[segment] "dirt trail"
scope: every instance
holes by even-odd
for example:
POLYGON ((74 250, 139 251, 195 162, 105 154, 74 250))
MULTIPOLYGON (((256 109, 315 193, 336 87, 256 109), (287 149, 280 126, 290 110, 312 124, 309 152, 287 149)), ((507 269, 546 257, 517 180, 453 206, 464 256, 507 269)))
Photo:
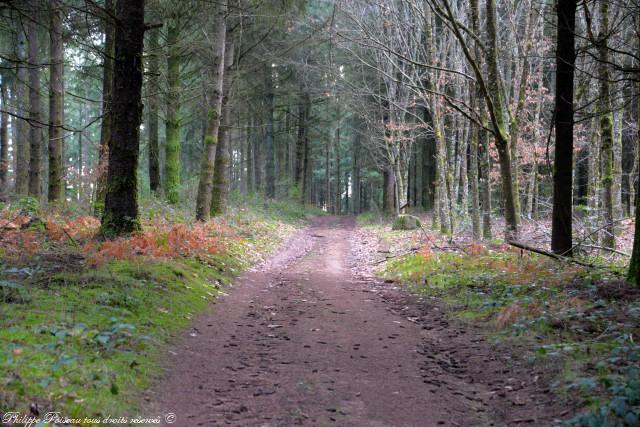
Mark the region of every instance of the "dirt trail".
POLYGON ((283 251, 260 269, 246 273, 200 318, 171 351, 166 375, 147 397, 149 404, 145 411, 150 414, 176 413, 176 426, 294 426, 430 426, 549 425, 550 413, 544 409, 546 390, 520 379, 535 375, 491 355, 491 347, 481 339, 459 327, 451 326, 437 309, 414 304, 406 295, 373 279, 355 277, 350 268, 354 221, 350 218, 323 217, 292 239, 283 251))

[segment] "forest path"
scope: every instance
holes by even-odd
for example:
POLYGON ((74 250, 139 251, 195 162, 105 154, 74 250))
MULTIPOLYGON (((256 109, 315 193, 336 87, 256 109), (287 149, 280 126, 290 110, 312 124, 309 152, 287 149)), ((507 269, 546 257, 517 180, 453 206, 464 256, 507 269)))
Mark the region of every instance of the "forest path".
MULTIPOLYGON (((176 426, 299 426, 472 426, 493 425, 487 417, 509 418, 490 408, 491 389, 501 391, 508 376, 501 371, 504 367, 490 353, 489 345, 477 337, 449 324, 438 310, 413 315, 406 296, 393 287, 371 278, 357 278, 349 266, 364 261, 353 256, 354 219, 347 217, 321 217, 291 240, 284 250, 260 268, 243 274, 225 296, 221 296, 208 312, 201 316, 172 349, 165 376, 148 395, 148 414, 176 413, 176 426), (473 378, 487 375, 487 386, 473 378)), ((512 419, 507 425, 519 425, 521 421, 512 419)), ((504 401, 510 406, 525 404, 504 401)), ((524 421, 531 426, 533 418, 524 421)))

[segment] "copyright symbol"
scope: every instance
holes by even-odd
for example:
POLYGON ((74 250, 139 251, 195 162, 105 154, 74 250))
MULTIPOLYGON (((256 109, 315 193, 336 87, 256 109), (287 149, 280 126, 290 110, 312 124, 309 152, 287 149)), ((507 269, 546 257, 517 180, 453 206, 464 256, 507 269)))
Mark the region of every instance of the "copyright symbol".
POLYGON ((175 423, 176 419, 176 415, 173 413, 169 413, 165 415, 165 419, 166 423, 171 424, 175 423))

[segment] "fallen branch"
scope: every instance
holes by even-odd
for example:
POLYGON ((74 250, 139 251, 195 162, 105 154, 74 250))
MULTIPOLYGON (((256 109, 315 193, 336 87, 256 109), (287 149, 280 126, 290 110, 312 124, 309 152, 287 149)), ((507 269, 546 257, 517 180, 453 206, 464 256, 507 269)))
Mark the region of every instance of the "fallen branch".
POLYGON ((613 253, 621 255, 628 257, 631 257, 631 254, 615 249, 607 247, 605 247, 597 245, 580 245, 579 247, 591 249, 595 249, 612 252, 613 253))
POLYGON ((586 267, 594 268, 598 266, 568 257, 560 255, 538 248, 530 246, 520 242, 514 241, 507 241, 508 244, 518 248, 556 259, 556 260, 565 262, 574 263, 586 267))
POLYGON ((390 259, 400 257, 411 254, 419 251, 419 248, 413 248, 407 252, 400 253, 393 255, 386 256, 385 258, 379 261, 368 264, 370 265, 378 265, 387 261, 390 259))

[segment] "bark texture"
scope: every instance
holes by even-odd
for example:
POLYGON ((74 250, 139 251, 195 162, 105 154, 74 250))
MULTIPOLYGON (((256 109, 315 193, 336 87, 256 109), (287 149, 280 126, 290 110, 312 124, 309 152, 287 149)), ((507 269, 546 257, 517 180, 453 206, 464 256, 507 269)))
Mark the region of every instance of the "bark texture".
MULTIPOLYGON (((223 94, 222 101, 221 121, 218 136, 218 143, 215 160, 215 164, 213 182, 213 190, 211 202, 211 216, 217 216, 222 214, 226 211, 229 191, 229 180, 230 156, 229 152, 231 125, 230 121, 231 117, 230 93, 233 81, 232 70, 234 58, 234 36, 231 31, 227 31, 225 38, 224 69, 223 94)), ((269 154, 273 155, 273 151, 269 154)))
POLYGON ((39 52, 38 25, 30 19, 27 24, 28 58, 31 65, 29 68, 29 109, 30 131, 29 189, 29 195, 40 200, 41 192, 41 166, 42 126, 41 115, 42 117, 40 70, 39 65, 39 52))
POLYGON ((225 20, 226 8, 225 4, 216 4, 212 25, 212 35, 214 42, 211 63, 208 68, 210 82, 210 88, 207 94, 208 102, 208 108, 207 121, 204 144, 204 150, 201 168, 196 206, 196 219, 203 221, 209 220, 210 214, 216 149, 218 142, 218 135, 220 124, 221 109, 223 89, 226 24, 225 20))
POLYGON ((161 190, 160 171, 159 127, 158 108, 160 87, 159 82, 160 67, 159 66, 159 39, 160 33, 159 29, 150 30, 149 37, 149 75, 148 80, 149 88, 148 111, 148 132, 149 154, 149 174, 150 190, 157 195, 161 190))
POLYGON ((96 192, 94 204, 94 210, 97 215, 101 215, 104 209, 108 165, 109 159, 109 142, 111 138, 112 126, 112 110, 111 98, 113 83, 113 76, 115 59, 115 27, 112 16, 108 13, 115 13, 115 4, 114 0, 105 0, 105 9, 107 13, 103 18, 103 26, 105 34, 105 44, 103 58, 102 106, 102 119, 100 133, 100 142, 98 158, 96 192))
POLYGON ((144 0, 116 0, 115 58, 112 97, 112 131, 109 143, 109 158, 104 212, 102 218, 102 231, 107 237, 130 233, 140 229, 137 198, 137 177, 139 146, 139 130, 142 114, 141 92, 142 88, 144 22, 144 0))
POLYGON ((557 14, 556 77, 555 133, 556 137, 553 188, 552 236, 551 247, 553 252, 561 255, 570 256, 572 252, 572 188, 573 166, 573 127, 574 115, 573 104, 575 56, 574 36, 575 28, 575 15, 577 4, 577 0, 567 0, 557 3, 557 14))
POLYGON ((165 126, 165 136, 166 134, 165 152, 164 190, 169 203, 174 204, 179 201, 180 177, 180 137, 181 79, 181 65, 180 50, 178 44, 180 34, 180 30, 178 24, 175 20, 170 20, 167 32, 167 96, 167 112, 165 126))
POLYGON ((49 23, 50 47, 50 62, 49 107, 49 139, 48 143, 49 165, 48 194, 48 201, 53 204, 64 199, 63 166, 64 126, 64 79, 63 20, 63 12, 62 3, 58 0, 51 0, 50 5, 50 19, 49 23))

